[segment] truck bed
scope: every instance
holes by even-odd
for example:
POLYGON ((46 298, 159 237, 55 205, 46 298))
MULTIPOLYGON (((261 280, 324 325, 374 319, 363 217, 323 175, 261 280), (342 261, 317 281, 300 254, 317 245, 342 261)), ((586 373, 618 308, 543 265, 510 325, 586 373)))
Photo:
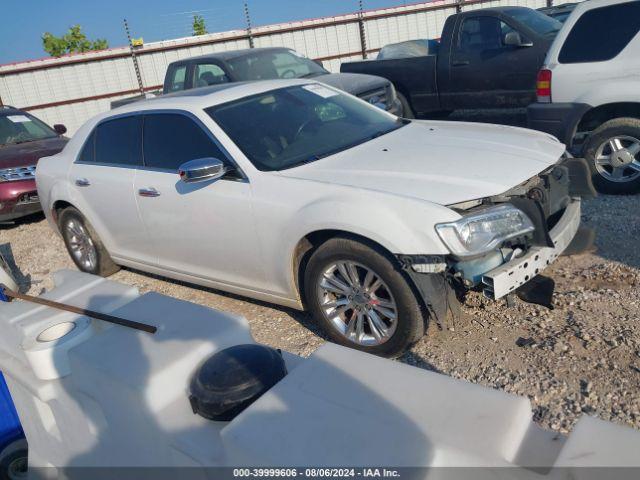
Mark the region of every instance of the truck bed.
POLYGON ((367 60, 345 63, 341 64, 341 72, 368 74, 380 76, 386 78, 392 82, 400 94, 404 95, 417 112, 422 112, 438 110, 439 106, 437 83, 437 55, 428 55, 424 56, 381 60, 367 60))

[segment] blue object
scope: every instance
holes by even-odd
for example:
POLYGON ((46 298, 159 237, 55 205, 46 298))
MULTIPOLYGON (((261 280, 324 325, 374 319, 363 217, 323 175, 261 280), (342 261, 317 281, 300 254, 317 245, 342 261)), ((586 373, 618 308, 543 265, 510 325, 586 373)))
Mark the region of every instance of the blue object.
MULTIPOLYGON (((0 301, 3 302, 9 302, 10 300, 7 296, 5 292, 5 286, 1 284, 0 285, 0 301)), ((3 382, 4 384, 4 381, 3 382)))
POLYGON ((4 378, 0 371, 0 452, 10 444, 17 440, 25 437, 13 402, 4 378))

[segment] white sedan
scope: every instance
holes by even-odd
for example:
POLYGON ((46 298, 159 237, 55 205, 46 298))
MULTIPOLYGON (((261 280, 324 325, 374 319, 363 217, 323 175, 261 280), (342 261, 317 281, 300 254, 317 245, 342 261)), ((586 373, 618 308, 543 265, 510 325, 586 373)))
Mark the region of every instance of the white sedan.
MULTIPOLYGON (((495 300, 520 290, 564 250, 578 231, 581 193, 588 190, 586 171, 578 159, 566 158, 563 145, 546 134, 510 127, 465 123, 413 121, 398 118, 341 91, 314 82, 295 80, 231 84, 204 88, 131 104, 88 120, 60 154, 40 160, 36 173, 39 195, 50 224, 60 232, 77 267, 85 272, 108 275, 125 266, 294 308, 308 309, 333 341, 380 355, 397 356, 422 335, 428 320, 443 326, 467 289, 480 289, 495 300)), ((530 290, 520 298, 536 299, 530 290)))

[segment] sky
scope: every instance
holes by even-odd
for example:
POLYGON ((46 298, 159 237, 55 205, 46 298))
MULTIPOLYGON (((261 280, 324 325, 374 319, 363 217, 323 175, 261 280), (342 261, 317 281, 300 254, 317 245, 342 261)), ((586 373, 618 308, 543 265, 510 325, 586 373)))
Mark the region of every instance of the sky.
MULTIPOLYGON (((47 56, 42 47, 41 36, 45 31, 60 36, 72 25, 80 24, 89 39, 105 38, 111 47, 126 45, 127 41, 123 26, 123 18, 128 20, 134 38, 142 37, 148 42, 191 35, 191 24, 194 13, 201 15, 205 20, 209 32, 226 31, 245 27, 244 4, 243 0, 77 0, 0 0, 0 16, 2 23, 0 30, 0 64, 28 60, 47 56)), ((352 12, 358 9, 358 0, 248 0, 252 25, 262 25, 352 12)), ((406 4, 407 0, 363 0, 364 8, 369 9, 406 4)))

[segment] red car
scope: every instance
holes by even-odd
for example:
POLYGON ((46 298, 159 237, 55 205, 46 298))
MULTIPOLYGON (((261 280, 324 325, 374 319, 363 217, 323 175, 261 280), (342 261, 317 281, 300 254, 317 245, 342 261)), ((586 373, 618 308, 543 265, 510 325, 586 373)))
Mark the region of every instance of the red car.
POLYGON ((66 132, 66 127, 62 125, 56 125, 52 128, 40 120, 26 112, 7 106, 0 106, 0 223, 5 222, 40 211, 41 209, 37 193, 35 178, 35 170, 37 162, 40 158, 56 154, 63 149, 68 139, 62 135, 66 132))

